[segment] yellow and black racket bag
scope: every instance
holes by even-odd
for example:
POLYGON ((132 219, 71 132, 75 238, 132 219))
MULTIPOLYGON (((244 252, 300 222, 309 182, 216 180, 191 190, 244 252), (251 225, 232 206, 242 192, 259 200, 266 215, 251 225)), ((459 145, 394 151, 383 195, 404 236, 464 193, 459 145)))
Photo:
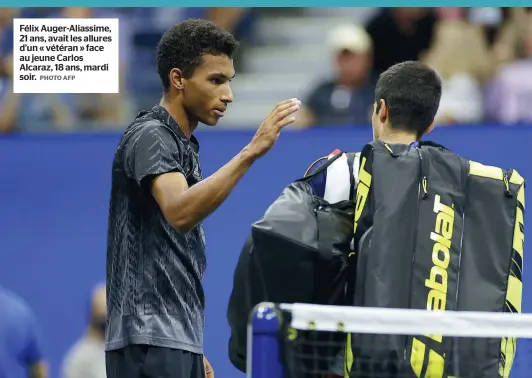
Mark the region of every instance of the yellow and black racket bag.
MULTIPOLYGON (((356 193, 355 238, 358 242, 356 274, 348 285, 348 292, 356 306, 430 310, 435 311, 476 311, 517 313, 521 312, 524 227, 524 180, 516 170, 483 165, 461 157, 442 146, 431 142, 421 142, 412 146, 388 144, 375 141, 364 147, 360 159, 359 180, 356 193)), ((516 339, 452 338, 436 335, 369 335, 353 334, 348 336, 345 360, 345 376, 361 378, 377 377, 392 378, 508 377, 516 350, 516 339)))

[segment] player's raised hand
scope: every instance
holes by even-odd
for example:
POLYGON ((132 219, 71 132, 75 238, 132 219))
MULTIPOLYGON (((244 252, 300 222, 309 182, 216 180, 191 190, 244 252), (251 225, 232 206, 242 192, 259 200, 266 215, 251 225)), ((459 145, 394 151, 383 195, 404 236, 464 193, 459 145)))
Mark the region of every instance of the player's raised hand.
POLYGON ((282 129, 295 121, 295 117, 293 114, 301 107, 301 102, 297 99, 290 99, 278 103, 267 118, 263 121, 252 140, 248 146, 248 150, 256 157, 260 157, 270 150, 277 140, 282 129))

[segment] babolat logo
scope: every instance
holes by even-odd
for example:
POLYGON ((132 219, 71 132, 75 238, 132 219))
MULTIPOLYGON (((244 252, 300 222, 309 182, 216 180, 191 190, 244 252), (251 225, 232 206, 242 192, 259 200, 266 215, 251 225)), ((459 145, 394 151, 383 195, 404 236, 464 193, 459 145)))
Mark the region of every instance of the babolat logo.
MULTIPOLYGON (((425 285, 429 290, 426 307, 430 311, 445 311, 448 288, 448 269, 450 262, 450 256, 451 242, 454 228, 455 212, 453 205, 449 206, 442 203, 440 195, 436 195, 434 202, 433 211, 437 214, 434 229, 430 234, 430 239, 434 242, 431 255, 432 265, 429 276, 425 281, 425 285)), ((426 356, 428 359, 424 378, 442 378, 444 373, 444 357, 432 349, 428 349, 426 344, 417 338, 414 338, 412 343, 411 366, 417 377, 422 377, 422 372, 424 363, 426 356)), ((442 335, 424 335, 440 344, 442 341, 442 335)))
MULTIPOLYGON (((429 278, 425 280, 425 286, 430 289, 427 300, 427 310, 440 311, 445 311, 448 287, 448 274, 447 270, 450 262, 450 256, 451 242, 454 226, 455 212, 452 204, 450 207, 442 203, 439 195, 435 196, 433 211, 437 214, 434 230, 430 235, 430 238, 434 243, 432 250, 432 261, 433 265, 430 271, 429 278)), ((441 343, 441 336, 439 340, 441 343)))

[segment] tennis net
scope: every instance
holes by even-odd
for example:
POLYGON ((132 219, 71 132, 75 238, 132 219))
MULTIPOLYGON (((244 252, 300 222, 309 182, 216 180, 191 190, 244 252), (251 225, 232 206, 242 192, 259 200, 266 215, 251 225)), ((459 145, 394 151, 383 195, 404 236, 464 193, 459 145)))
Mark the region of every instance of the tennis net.
POLYGON ((247 376, 255 378, 320 378, 341 377, 364 378, 523 378, 532 377, 532 314, 449 311, 442 312, 418 310, 326 306, 303 304, 279 305, 264 303, 256 306, 250 319, 248 331, 247 376))

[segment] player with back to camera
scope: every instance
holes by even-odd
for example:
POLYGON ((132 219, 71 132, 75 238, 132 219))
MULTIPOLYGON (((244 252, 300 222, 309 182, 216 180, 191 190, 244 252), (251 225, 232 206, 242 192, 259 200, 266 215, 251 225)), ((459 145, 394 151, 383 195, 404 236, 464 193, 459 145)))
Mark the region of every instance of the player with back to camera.
POLYGON ((278 104, 260 126, 248 145, 229 162, 208 178, 202 179, 199 161, 199 143, 192 134, 200 122, 210 126, 215 126, 233 100, 230 82, 235 75, 232 58, 238 44, 230 33, 205 20, 187 20, 174 26, 163 35, 157 47, 157 68, 165 90, 161 102, 150 110, 141 112, 124 133, 116 152, 112 168, 112 184, 109 213, 107 249, 107 297, 108 319, 106 330, 106 369, 108 378, 201 378, 208 372, 213 377, 211 367, 203 356, 204 309, 205 302, 202 279, 206 265, 204 232, 201 221, 216 210, 255 161, 273 146, 282 128, 294 121, 294 115, 301 103, 294 98, 278 104))
MULTIPOLYGON (((404 144, 416 147, 419 140, 425 135, 431 132, 434 126, 434 119, 438 110, 442 92, 441 80, 435 71, 429 67, 417 61, 406 61, 392 66, 380 75, 376 85, 372 117, 372 123, 373 139, 393 144, 404 144)), ((327 182, 328 172, 340 172, 337 167, 342 167, 341 171, 344 171, 345 159, 338 159, 328 168, 310 182, 317 195, 332 203, 348 199, 349 187, 349 177, 335 175, 327 182), (340 184, 337 180, 341 180, 340 184)), ((327 156, 315 161, 308 169, 306 175, 313 172, 327 160, 327 156)), ((356 173, 359 167, 354 167, 356 173)))
MULTIPOLYGON (((438 110, 442 91, 441 80, 435 71, 422 63, 414 61, 407 61, 394 65, 380 75, 375 90, 375 100, 372 117, 372 123, 373 139, 393 144, 403 144, 417 147, 420 139, 425 135, 431 132, 434 126, 434 119, 438 110)), ((310 182, 316 194, 331 203, 348 200, 350 183, 345 156, 337 160, 310 182)), ((344 376, 345 359, 343 350, 331 368, 331 373, 323 378, 339 378, 344 376)), ((328 157, 322 157, 312 164, 307 171, 306 175, 310 174, 327 161, 328 157)), ((358 180, 358 159, 355 159, 356 166, 354 170, 358 180)))

